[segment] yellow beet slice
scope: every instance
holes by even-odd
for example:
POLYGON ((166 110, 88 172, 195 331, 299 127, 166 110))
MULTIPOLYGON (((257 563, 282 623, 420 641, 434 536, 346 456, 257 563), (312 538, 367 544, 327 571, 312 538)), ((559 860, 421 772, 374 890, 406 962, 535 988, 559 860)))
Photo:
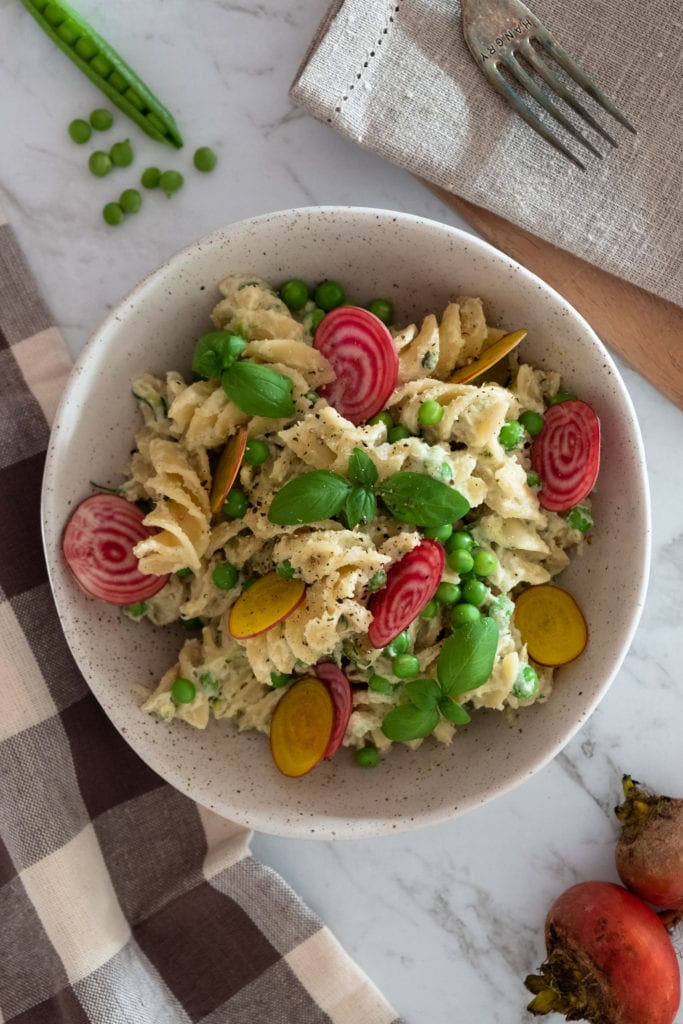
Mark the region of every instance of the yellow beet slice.
POLYGON ((523 329, 505 335, 492 345, 475 361, 455 371, 450 379, 449 383, 466 383, 483 374, 513 350, 527 335, 527 330, 523 329))
POLYGON ((544 584, 531 587, 522 592, 515 602, 514 623, 518 630, 531 658, 540 664, 554 667, 573 661, 582 653, 587 643, 588 633, 584 617, 574 598, 560 587, 544 584))
POLYGON ((243 457, 247 442, 247 432, 245 428, 239 427, 236 433, 227 442, 220 456, 214 472, 210 494, 210 508, 213 514, 221 507, 238 473, 243 457))
POLYGON ((334 719, 333 701, 325 684, 315 677, 307 677, 293 684, 277 704, 271 720, 270 733, 271 752, 276 767, 285 775, 291 777, 301 777, 313 769, 323 757, 332 734, 334 719))
POLYGON ((295 579, 289 580, 285 579, 276 572, 272 572, 256 581, 238 597, 229 612, 228 627, 231 634, 237 639, 245 639, 256 636, 267 631, 286 618, 296 609, 303 599, 306 587, 304 581, 295 579))

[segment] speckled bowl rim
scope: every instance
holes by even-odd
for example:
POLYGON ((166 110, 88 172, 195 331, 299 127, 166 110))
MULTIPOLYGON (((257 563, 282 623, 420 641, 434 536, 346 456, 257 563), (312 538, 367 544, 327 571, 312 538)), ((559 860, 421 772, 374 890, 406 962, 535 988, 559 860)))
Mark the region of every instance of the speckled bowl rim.
POLYGON ((76 361, 56 413, 47 453, 41 496, 41 527, 50 583, 65 636, 76 661, 80 662, 78 629, 67 609, 61 604, 53 559, 60 557, 54 531, 48 523, 51 485, 59 468, 57 433, 77 384, 79 372, 92 360, 97 358, 96 346, 100 337, 112 331, 125 314, 126 308, 138 305, 158 280, 183 263, 199 248, 205 247, 237 230, 265 222, 281 222, 283 228, 292 218, 347 217, 368 217, 368 223, 386 218, 404 223, 430 227, 458 238, 472 248, 486 254, 540 289, 583 331, 588 332, 618 390, 618 400, 630 420, 639 473, 638 484, 642 501, 642 542, 639 564, 635 566, 637 582, 633 590, 630 622, 622 637, 612 665, 592 699, 584 701, 574 723, 558 737, 550 738, 526 771, 519 771, 491 784, 485 792, 462 799, 455 811, 441 806, 432 808, 417 816, 397 820, 396 816, 356 819, 331 815, 313 828, 309 820, 286 819, 281 815, 264 821, 222 803, 218 804, 184 779, 181 774, 160 766, 158 759, 141 745, 132 742, 119 720, 107 710, 96 681, 84 674, 91 689, 117 729, 146 763, 185 795, 229 818, 265 833, 297 838, 336 839, 368 838, 425 827, 459 816, 512 790, 546 766, 576 734, 595 709, 618 673, 635 634, 645 601, 651 556, 651 510, 644 449, 635 409, 615 362, 589 324, 559 293, 537 276, 483 240, 461 229, 427 218, 392 210, 343 206, 301 207, 275 211, 236 221, 203 236, 172 255, 151 272, 114 307, 90 338, 76 361))

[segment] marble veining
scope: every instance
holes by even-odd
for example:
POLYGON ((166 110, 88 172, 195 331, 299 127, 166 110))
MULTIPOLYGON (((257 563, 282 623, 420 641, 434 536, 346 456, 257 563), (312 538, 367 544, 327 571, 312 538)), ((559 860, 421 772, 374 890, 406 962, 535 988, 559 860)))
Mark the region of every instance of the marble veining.
MULTIPOLYGON (((132 20, 121 5, 82 0, 79 7, 147 80, 177 117, 187 144, 181 153, 158 146, 119 116, 101 146, 129 136, 137 155, 133 167, 96 180, 86 170, 87 153, 96 146, 75 147, 65 132, 69 121, 104 103, 100 94, 51 46, 16 0, 0 0, 0 54, 0 199, 74 356, 113 305, 168 255, 222 224, 284 207, 340 203, 403 210, 462 226, 460 221, 406 173, 380 160, 290 107, 286 91, 326 5, 325 0, 272 0, 267 4, 207 0, 203 3, 136 4, 132 20), (148 164, 177 168, 186 175, 186 187, 174 198, 145 193, 143 211, 116 230, 106 226, 99 215, 102 205, 136 182, 148 164), (213 175, 199 176, 190 165, 195 146, 214 145, 221 161, 213 175)), ((561 753, 537 775, 499 799, 452 822, 401 835, 339 844, 254 836, 253 853, 277 870, 324 920, 408 1022, 438 1024, 523 1024, 529 1020, 523 979, 543 958, 543 919, 550 902, 567 885, 589 878, 617 880, 612 856, 618 826, 613 814, 623 771, 666 792, 683 795, 683 691, 680 668, 680 611, 683 594, 683 459, 683 415, 624 364, 618 362, 641 422, 652 489, 653 555, 648 600, 628 658, 602 703, 561 753)), ((683 936, 675 942, 683 958, 683 936)))

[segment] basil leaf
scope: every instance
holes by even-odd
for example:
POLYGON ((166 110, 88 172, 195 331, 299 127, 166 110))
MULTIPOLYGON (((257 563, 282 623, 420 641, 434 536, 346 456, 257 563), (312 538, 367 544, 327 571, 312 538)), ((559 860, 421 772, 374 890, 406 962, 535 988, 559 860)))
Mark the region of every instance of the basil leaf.
POLYGON ((216 331, 203 336, 197 343, 193 357, 192 370, 199 377, 220 379, 222 374, 239 356, 246 346, 246 342, 240 337, 225 331, 216 331))
POLYGON ((376 510, 376 499, 373 491, 366 487, 356 486, 351 491, 345 501, 344 510, 348 526, 351 530, 360 523, 365 524, 373 520, 376 510))
POLYGON ((247 414, 275 418, 292 416, 296 410, 292 396, 292 382, 290 378, 265 366, 247 362, 239 362, 232 365, 223 372, 221 379, 224 390, 228 396, 241 410, 247 414))
POLYGON ((414 705, 421 710, 430 710, 436 708, 442 695, 441 688, 436 680, 429 678, 410 680, 404 687, 406 693, 414 705))
POLYGON ((392 709, 385 717, 381 726, 383 734, 390 740, 402 742, 430 736, 440 719, 439 711, 435 708, 421 709, 412 704, 407 704, 392 709))
POLYGON ((471 507, 462 494, 447 484, 426 474, 409 471, 402 471, 390 475, 378 488, 379 494, 392 515, 403 522, 425 527, 435 527, 461 519, 471 507))
POLYGON ((465 725, 471 721, 470 716, 466 710, 449 696, 443 696, 439 703, 439 709, 444 718, 453 724, 458 725, 465 725))
POLYGON ((352 451, 348 463, 348 478, 354 483, 371 487, 375 484, 378 478, 378 472, 376 467, 372 460, 365 451, 356 447, 352 451))
POLYGON ((494 619, 483 617, 475 621, 464 624, 456 628, 451 636, 443 643, 437 664, 437 673, 444 694, 450 695, 475 689, 486 683, 492 673, 499 637, 499 628, 494 619))
POLYGON ((295 478, 287 483, 273 498, 268 514, 269 521, 284 526, 315 522, 329 518, 339 512, 351 490, 351 486, 347 480, 338 474, 323 470, 315 470, 295 478))

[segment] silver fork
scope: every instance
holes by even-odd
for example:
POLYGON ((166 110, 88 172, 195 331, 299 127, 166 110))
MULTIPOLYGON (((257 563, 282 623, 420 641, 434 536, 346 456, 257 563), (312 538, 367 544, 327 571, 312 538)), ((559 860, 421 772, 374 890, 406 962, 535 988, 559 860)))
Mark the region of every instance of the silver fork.
POLYGON ((550 57, 608 113, 635 135, 636 130, 586 72, 560 45, 539 19, 519 0, 461 0, 463 34, 473 57, 489 82, 530 126, 581 170, 586 167, 520 96, 501 72, 501 65, 522 89, 529 93, 568 133, 600 159, 603 155, 573 123, 521 63, 520 56, 540 78, 594 130, 615 148, 619 144, 598 122, 539 54, 550 57))

